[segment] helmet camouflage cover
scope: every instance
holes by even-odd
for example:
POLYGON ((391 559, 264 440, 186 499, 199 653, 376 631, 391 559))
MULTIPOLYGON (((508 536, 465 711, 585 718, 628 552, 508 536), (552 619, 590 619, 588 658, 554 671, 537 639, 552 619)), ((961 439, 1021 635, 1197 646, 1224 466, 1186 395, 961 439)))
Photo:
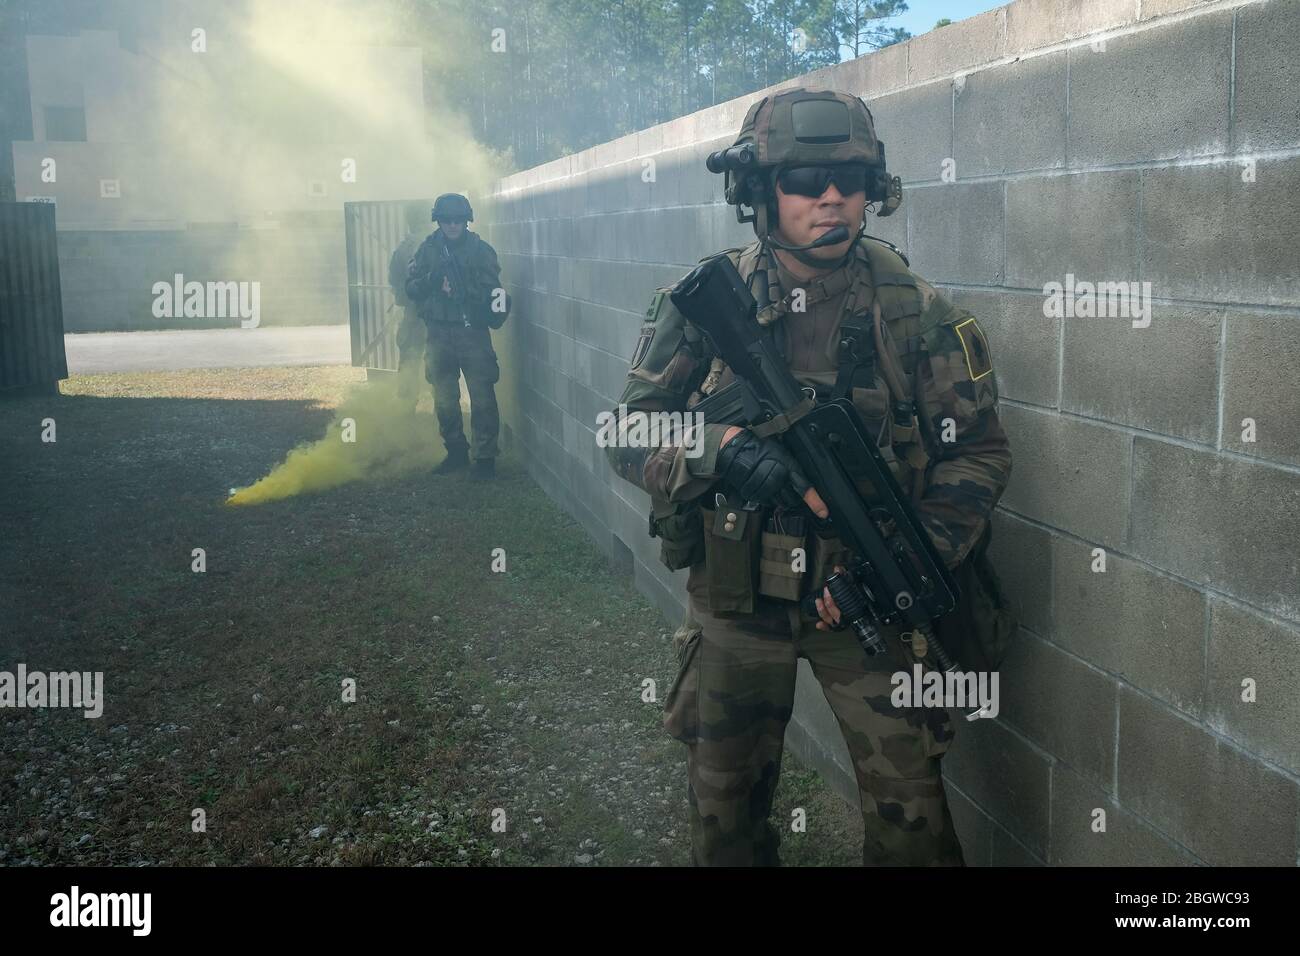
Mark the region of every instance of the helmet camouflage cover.
POLYGON ((754 222, 756 233, 763 238, 776 219, 776 205, 771 183, 772 171, 783 166, 860 163, 869 169, 866 193, 867 201, 881 203, 876 215, 889 216, 902 204, 901 180, 887 173, 884 144, 877 138, 871 113, 861 97, 838 91, 795 87, 761 99, 750 108, 735 142, 725 153, 736 159, 741 152, 752 152, 748 162, 725 162, 727 202, 736 206, 739 221, 754 222), (755 214, 744 216, 740 206, 752 206, 755 214))
POLYGON ((734 146, 750 143, 755 146, 757 164, 763 166, 820 164, 825 163, 861 163, 871 166, 883 166, 883 151, 875 133, 873 120, 867 107, 860 97, 837 91, 794 88, 762 99, 749 110, 734 146))

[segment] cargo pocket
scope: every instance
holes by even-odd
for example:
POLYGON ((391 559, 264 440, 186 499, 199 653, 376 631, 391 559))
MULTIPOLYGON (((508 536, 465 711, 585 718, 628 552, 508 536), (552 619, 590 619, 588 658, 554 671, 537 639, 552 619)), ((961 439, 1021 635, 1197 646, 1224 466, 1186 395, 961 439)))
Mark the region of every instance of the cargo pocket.
POLYGON ((674 637, 674 644, 678 646, 678 672, 665 698, 663 724, 666 731, 671 737, 688 744, 696 743, 699 733, 699 674, 698 659, 702 630, 689 622, 682 626, 674 637))
POLYGON ((794 570, 794 549, 804 549, 805 537, 764 531, 761 537, 761 549, 759 571, 759 592, 762 596, 797 602, 801 595, 801 588, 804 572, 794 570))

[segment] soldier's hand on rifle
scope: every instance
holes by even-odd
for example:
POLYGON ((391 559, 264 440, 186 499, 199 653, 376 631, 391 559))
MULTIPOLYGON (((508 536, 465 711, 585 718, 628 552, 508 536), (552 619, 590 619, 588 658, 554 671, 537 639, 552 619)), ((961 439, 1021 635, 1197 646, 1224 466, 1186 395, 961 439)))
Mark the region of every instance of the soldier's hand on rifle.
MULTIPOLYGON (((842 629, 841 619, 841 613, 832 596, 829 587, 823 587, 823 593, 821 597, 815 599, 816 608, 821 619, 816 625, 816 629, 826 631, 842 629)), ((833 570, 840 573, 845 569, 841 566, 835 566, 833 570)))
POLYGON ((770 438, 759 438, 747 429, 734 425, 724 435, 717 458, 717 471, 723 481, 733 488, 744 500, 796 508, 801 501, 820 518, 826 518, 829 512, 823 500, 800 471, 792 455, 778 442, 770 438))

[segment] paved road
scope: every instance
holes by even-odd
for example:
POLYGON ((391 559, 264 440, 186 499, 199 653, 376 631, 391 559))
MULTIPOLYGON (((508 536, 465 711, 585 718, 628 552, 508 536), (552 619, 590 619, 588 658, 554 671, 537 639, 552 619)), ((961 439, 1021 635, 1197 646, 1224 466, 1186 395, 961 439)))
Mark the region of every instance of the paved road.
POLYGON ((68 367, 70 375, 134 371, 229 367, 345 365, 350 363, 349 329, 345 324, 286 328, 228 329, 122 332, 66 334, 65 342, 68 367))

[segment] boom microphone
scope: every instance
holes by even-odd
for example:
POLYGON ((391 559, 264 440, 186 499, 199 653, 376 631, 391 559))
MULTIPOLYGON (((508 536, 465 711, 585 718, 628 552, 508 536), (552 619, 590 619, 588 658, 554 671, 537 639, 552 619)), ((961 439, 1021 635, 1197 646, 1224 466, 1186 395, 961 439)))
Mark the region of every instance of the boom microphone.
POLYGON ((774 236, 769 234, 768 241, 776 247, 785 251, 799 252, 836 244, 846 241, 850 237, 847 227, 841 225, 833 228, 822 236, 809 244, 791 246, 782 242, 774 236))

